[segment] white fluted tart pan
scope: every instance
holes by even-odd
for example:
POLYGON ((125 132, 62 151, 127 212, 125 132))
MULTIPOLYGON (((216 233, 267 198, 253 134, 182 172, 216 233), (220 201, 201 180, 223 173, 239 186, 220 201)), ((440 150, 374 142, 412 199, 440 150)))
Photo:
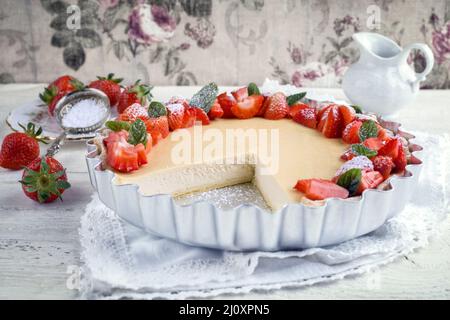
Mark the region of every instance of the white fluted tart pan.
POLYGON ((198 201, 185 205, 178 205, 169 194, 146 196, 141 194, 137 185, 119 185, 114 183, 115 173, 109 169, 105 169, 99 156, 100 152, 93 141, 88 141, 86 160, 92 186, 96 189, 102 202, 124 220, 152 234, 171 239, 189 245, 238 251, 248 251, 252 250, 273 251, 327 246, 337 244, 370 233, 378 228, 404 208, 418 180, 422 165, 419 159, 422 148, 410 141, 414 137, 399 130, 399 124, 385 122, 383 125, 409 141, 412 163, 407 165, 404 176, 393 176, 377 189, 365 190, 361 196, 344 199, 333 198, 311 204, 305 203, 288 204, 276 212, 270 212, 252 204, 242 204, 231 209, 223 209, 208 201, 198 201))

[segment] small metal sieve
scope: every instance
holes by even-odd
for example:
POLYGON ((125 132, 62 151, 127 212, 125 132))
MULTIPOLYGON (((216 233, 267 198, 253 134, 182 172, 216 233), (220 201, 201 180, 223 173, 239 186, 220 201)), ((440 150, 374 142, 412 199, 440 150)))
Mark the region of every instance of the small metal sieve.
POLYGON ((56 120, 59 125, 63 130, 63 133, 57 138, 47 150, 46 156, 53 156, 58 152, 65 141, 67 134, 82 134, 95 132, 102 127, 109 118, 111 109, 109 100, 106 94, 99 90, 90 88, 87 88, 82 90, 70 93, 65 96, 56 104, 54 112, 56 120), (89 99, 95 100, 100 107, 101 116, 99 121, 93 124, 87 125, 88 126, 72 127, 64 126, 63 118, 69 113, 71 109, 75 107, 80 101, 89 99))

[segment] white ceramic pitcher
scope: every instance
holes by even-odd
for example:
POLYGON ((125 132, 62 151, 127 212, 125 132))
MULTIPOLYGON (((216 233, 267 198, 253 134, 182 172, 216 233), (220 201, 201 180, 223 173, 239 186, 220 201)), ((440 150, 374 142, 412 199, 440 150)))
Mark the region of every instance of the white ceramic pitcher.
POLYGON ((431 71, 434 63, 434 59, 432 51, 426 44, 418 43, 414 43, 407 46, 403 49, 392 40, 379 34, 366 32, 362 32, 353 34, 353 38, 359 46, 360 50, 360 59, 348 69, 343 78, 343 89, 345 94, 353 104, 361 106, 364 110, 374 112, 381 115, 393 115, 404 106, 412 102, 420 88, 420 84, 431 71), (420 73, 416 73, 413 68, 406 62, 412 49, 418 49, 422 52, 426 60, 426 68, 420 73))

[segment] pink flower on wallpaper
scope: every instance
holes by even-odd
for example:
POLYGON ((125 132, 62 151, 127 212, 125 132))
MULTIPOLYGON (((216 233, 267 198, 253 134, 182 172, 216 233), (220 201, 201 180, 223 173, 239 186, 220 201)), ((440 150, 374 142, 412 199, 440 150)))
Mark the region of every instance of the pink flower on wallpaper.
POLYGON ((176 26, 175 19, 171 16, 166 8, 156 5, 140 4, 134 7, 129 17, 129 29, 128 34, 129 38, 146 45, 166 41, 173 37, 176 26))
POLYGON ((336 76, 340 77, 344 75, 349 66, 349 63, 347 59, 341 59, 343 60, 336 61, 332 66, 333 69, 336 76))
POLYGON ((441 29, 433 31, 432 36, 432 45, 436 60, 438 64, 442 64, 446 60, 450 60, 450 20, 441 29))
POLYGON ((101 7, 108 8, 115 7, 119 2, 119 0, 99 0, 99 3, 101 7))
POLYGON ((322 71, 318 70, 308 69, 304 69, 306 70, 298 70, 294 72, 291 78, 291 83, 297 87, 301 87, 305 86, 305 82, 313 82, 318 78, 322 77, 323 75, 322 71))

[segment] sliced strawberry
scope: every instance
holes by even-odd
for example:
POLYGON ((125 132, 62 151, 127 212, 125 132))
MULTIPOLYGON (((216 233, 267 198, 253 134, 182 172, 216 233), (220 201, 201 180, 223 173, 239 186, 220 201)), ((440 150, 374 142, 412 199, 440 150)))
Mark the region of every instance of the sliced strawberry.
POLYGON ((395 138, 388 141, 382 148, 378 150, 378 155, 387 156, 391 157, 394 161, 397 158, 399 151, 400 146, 401 148, 401 144, 398 139, 395 138))
POLYGON ((210 120, 208 116, 203 109, 202 109, 195 107, 194 108, 195 116, 195 120, 197 121, 201 121, 202 125, 206 125, 210 124, 210 120))
POLYGON ((185 107, 183 104, 179 103, 174 103, 176 104, 169 104, 166 106, 168 111, 168 122, 170 130, 173 131, 177 129, 183 128, 184 119, 185 107))
POLYGON ((263 95, 263 100, 261 106, 259 110, 255 116, 258 117, 263 117, 268 104, 267 103, 269 97, 265 95, 263 95))
POLYGON ((237 102, 241 101, 248 97, 248 88, 246 87, 244 87, 232 92, 231 93, 237 102))
POLYGON ((323 112, 317 127, 319 131, 321 131, 325 137, 330 138, 337 138, 341 136, 343 127, 342 124, 342 117, 339 111, 338 106, 332 105, 323 112))
POLYGON ((236 104, 236 101, 233 95, 231 95, 226 92, 224 92, 217 97, 218 102, 221 107, 223 111, 223 118, 233 118, 235 117, 231 110, 233 106, 237 105, 236 104))
POLYGON ((361 194, 364 190, 369 189, 373 189, 377 187, 378 185, 384 181, 383 177, 381 173, 377 171, 368 171, 366 172, 362 172, 361 180, 360 182, 356 194, 361 194))
POLYGON ((218 99, 216 99, 210 110, 207 114, 210 120, 213 120, 217 118, 222 118, 224 114, 224 112, 221 106, 218 102, 218 99))
POLYGON ((384 145, 383 141, 379 138, 367 138, 362 144, 372 150, 376 150, 377 151, 383 147, 384 145))
POLYGON ((301 109, 293 116, 293 120, 296 122, 308 127, 312 128, 316 128, 317 126, 317 122, 315 109, 313 108, 306 107, 306 108, 301 109))
POLYGON ((342 160, 347 161, 352 159, 356 156, 355 155, 350 147, 348 150, 343 153, 340 157, 342 160))
POLYGON ((407 160, 405 152, 402 145, 400 144, 397 157, 393 159, 395 167, 395 171, 398 172, 405 170, 407 164, 407 160))
POLYGON ((264 118, 272 120, 278 120, 283 118, 287 115, 289 111, 289 107, 286 100, 286 96, 282 93, 278 92, 266 99, 266 104, 264 114, 264 118))
POLYGON ((123 113, 124 117, 126 117, 129 121, 133 122, 137 120, 138 118, 144 120, 150 119, 149 118, 147 109, 142 106, 138 103, 135 103, 127 107, 123 113))
POLYGON ((309 190, 310 184, 312 179, 301 179, 303 180, 298 180, 295 186, 293 187, 296 189, 300 192, 305 193, 309 190))
POLYGON ((264 98, 262 95, 252 95, 238 102, 234 105, 232 106, 231 110, 234 116, 241 119, 246 119, 251 118, 256 115, 260 108, 263 102, 264 98))
POLYGON ((374 170, 380 172, 384 179, 390 178, 389 177, 394 166, 394 164, 391 158, 386 156, 376 156, 372 161, 374 166, 374 170))
POLYGON ((342 138, 345 143, 351 144, 360 143, 359 130, 362 125, 362 121, 356 120, 354 120, 345 127, 342 134, 342 138))
POLYGON ((297 103, 289 107, 288 117, 293 118, 294 118, 294 115, 298 113, 301 110, 306 108, 310 108, 307 104, 301 103, 297 103))
POLYGON ((327 104, 329 105, 324 105, 319 108, 317 112, 318 119, 321 119, 323 114, 330 108, 332 108, 330 107, 334 105, 332 104, 327 104))
MULTIPOLYGON (((189 107, 184 110, 184 114, 182 128, 188 128, 193 126, 194 125, 197 118, 197 116, 196 107, 189 107)), ((208 122, 209 124, 209 120, 208 118, 208 122)))
POLYGON ((168 120, 167 116, 161 116, 157 118, 151 118, 143 122, 145 123, 147 132, 151 135, 153 145, 155 145, 161 140, 165 138, 169 135, 169 127, 168 120))
POLYGON ((341 114, 343 122, 343 126, 344 128, 355 119, 356 114, 355 110, 351 107, 344 105, 340 105, 339 107, 339 111, 341 114))
POLYGON ((147 147, 140 143, 135 146, 127 142, 128 135, 127 131, 123 130, 119 132, 111 132, 104 142, 107 148, 107 163, 114 169, 121 172, 130 172, 138 169, 142 165, 147 164, 147 153, 151 147, 151 141, 147 141, 147 147))
POLYGON ((139 144, 135 146, 134 147, 137 154, 138 164, 140 166, 141 166, 148 163, 147 154, 151 149, 152 143, 152 141, 148 141, 147 144, 147 146, 142 145, 144 144, 139 144))
POLYGON ((390 138, 386 131, 380 124, 376 123, 376 125, 378 129, 378 138, 382 140, 382 141, 386 141, 390 139, 390 138))
POLYGON ((304 180, 299 180, 296 185, 295 188, 299 191, 305 194, 308 199, 312 200, 323 200, 329 198, 347 198, 349 194, 348 190, 328 180, 320 179, 306 179, 304 180))

